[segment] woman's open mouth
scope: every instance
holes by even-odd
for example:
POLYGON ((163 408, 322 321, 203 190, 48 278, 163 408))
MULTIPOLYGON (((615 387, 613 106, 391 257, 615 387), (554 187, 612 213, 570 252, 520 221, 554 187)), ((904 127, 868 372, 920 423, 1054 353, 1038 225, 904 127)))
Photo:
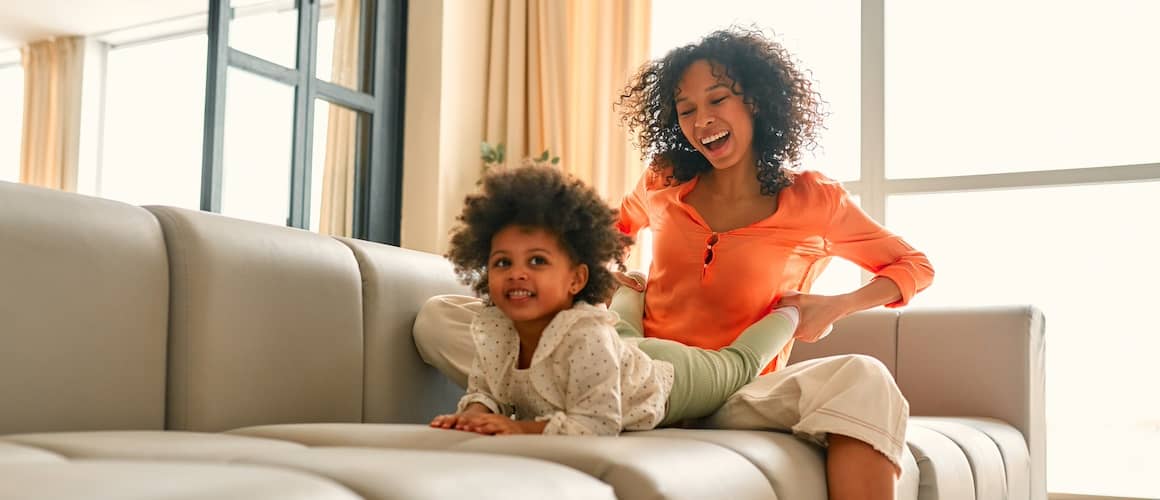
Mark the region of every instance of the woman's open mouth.
POLYGON ((728 131, 724 131, 702 138, 701 141, 702 146, 706 148, 709 152, 714 153, 719 152, 727 143, 731 135, 728 131))

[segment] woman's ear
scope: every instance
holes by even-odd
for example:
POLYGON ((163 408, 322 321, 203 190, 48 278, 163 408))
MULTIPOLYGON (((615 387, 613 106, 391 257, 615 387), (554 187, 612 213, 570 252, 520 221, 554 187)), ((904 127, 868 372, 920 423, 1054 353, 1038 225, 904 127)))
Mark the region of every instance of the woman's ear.
POLYGON ((578 294, 587 284, 589 276, 589 270, 586 264, 582 263, 574 267, 572 275, 572 282, 570 285, 569 292, 572 296, 578 294))

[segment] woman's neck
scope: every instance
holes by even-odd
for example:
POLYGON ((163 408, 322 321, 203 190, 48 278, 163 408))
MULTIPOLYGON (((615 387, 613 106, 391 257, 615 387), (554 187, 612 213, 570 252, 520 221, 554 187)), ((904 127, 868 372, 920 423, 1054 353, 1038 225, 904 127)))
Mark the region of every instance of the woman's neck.
POLYGON ((731 167, 722 169, 715 168, 701 175, 697 185, 703 186, 708 194, 716 199, 725 200, 743 200, 761 196, 761 185, 757 178, 757 172, 756 163, 749 159, 731 167))

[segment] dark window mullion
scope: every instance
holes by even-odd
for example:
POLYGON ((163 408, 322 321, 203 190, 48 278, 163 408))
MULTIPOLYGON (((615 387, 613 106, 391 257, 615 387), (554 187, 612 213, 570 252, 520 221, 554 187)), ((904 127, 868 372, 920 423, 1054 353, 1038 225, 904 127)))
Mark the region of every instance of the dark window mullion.
POLYGON ((220 212, 222 195, 222 173, 225 107, 226 78, 228 63, 228 32, 230 16, 229 0, 209 0, 207 71, 205 94, 205 110, 203 132, 203 159, 200 208, 205 211, 220 212))
POLYGON ((310 220, 310 200, 311 164, 315 94, 313 82, 315 73, 317 38, 317 21, 319 13, 318 1, 312 0, 299 0, 298 5, 297 83, 295 87, 295 111, 292 162, 290 189, 290 211, 287 226, 301 228, 308 228, 310 220))
POLYGON ((343 86, 323 80, 313 79, 314 93, 316 97, 326 100, 331 103, 366 113, 375 113, 376 100, 372 96, 355 91, 343 86))
POLYGON ((356 176, 354 237, 399 246, 400 236, 403 92, 406 38, 407 0, 376 0, 375 5, 375 20, 373 58, 373 91, 376 112, 372 116, 370 159, 356 176))
POLYGON ((300 80, 300 72, 295 70, 233 48, 227 49, 229 66, 291 86, 297 86, 300 80))

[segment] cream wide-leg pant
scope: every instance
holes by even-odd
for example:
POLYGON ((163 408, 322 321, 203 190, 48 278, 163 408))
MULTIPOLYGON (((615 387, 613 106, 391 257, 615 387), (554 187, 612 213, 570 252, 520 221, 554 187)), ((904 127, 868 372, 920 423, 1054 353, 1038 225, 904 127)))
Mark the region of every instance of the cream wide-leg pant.
MULTIPOLYGON (((790 431, 800 438, 824 446, 830 433, 849 436, 869 444, 900 468, 910 407, 886 367, 879 360, 863 355, 840 355, 795 363, 763 376, 743 387, 703 423, 716 428, 790 431)), ((428 300, 418 314, 413 330, 414 339, 421 357, 462 387, 466 387, 468 374, 473 360, 474 348, 470 333, 471 322, 484 305, 478 298, 456 295, 440 295, 428 300)))

